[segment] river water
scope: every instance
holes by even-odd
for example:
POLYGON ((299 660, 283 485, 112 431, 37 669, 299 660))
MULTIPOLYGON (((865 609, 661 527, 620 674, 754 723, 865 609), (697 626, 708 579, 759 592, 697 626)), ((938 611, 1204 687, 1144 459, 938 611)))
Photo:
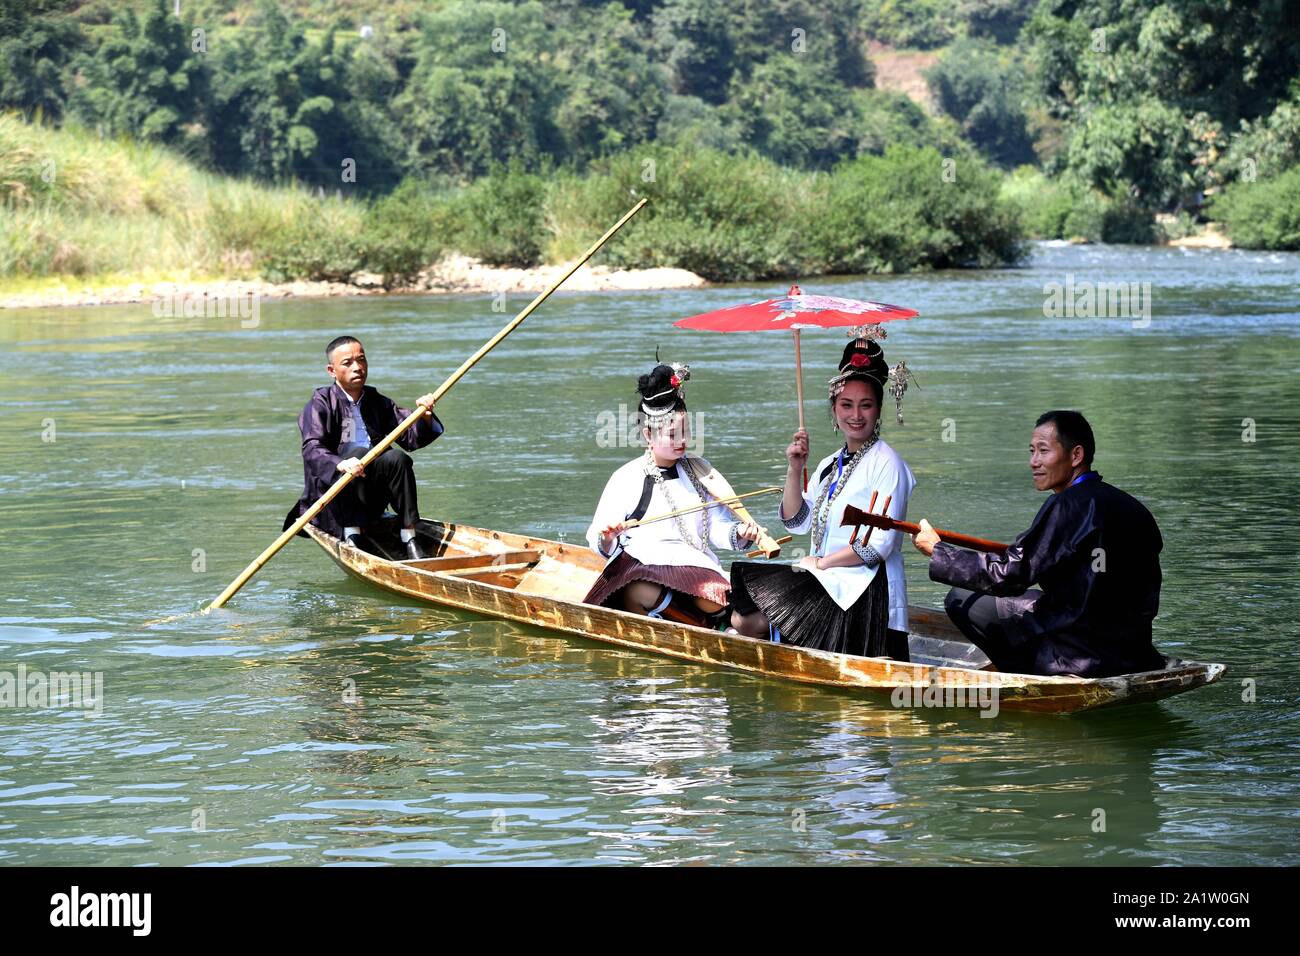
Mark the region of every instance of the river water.
MULTIPOLYGON (((1034 417, 1051 406, 1083 409, 1097 430, 1099 471, 1149 504, 1166 536, 1158 647, 1177 656, 1229 665, 1221 683, 1157 704, 1069 717, 894 709, 887 698, 863 697, 675 662, 399 600, 346 578, 311 541, 295 540, 219 614, 193 615, 275 536, 302 483, 295 416, 323 375, 322 345, 343 331, 364 339, 377 388, 406 403, 439 383, 507 319, 488 295, 262 302, 256 326, 225 317, 157 318, 149 304, 0 314, 8 371, 0 388, 0 672, 99 672, 102 714, 39 706, 0 708, 0 864, 751 863, 1297 864, 1300 860, 1296 644, 1300 337, 1300 255, 1040 244, 1024 269, 811 281, 804 289, 911 305, 923 316, 891 327, 886 357, 907 362, 920 383, 884 430, 919 479, 909 516, 1003 540, 1024 529, 1041 501, 1028 479, 1027 444, 1034 417), (1051 283, 1149 282, 1150 318, 1045 316, 1051 283)), ((691 362, 701 449, 740 490, 778 482, 795 414, 790 335, 719 336, 671 329, 675 318, 784 291, 773 283, 670 293, 557 295, 453 389, 438 408, 448 433, 415 457, 424 516, 579 541, 608 474, 638 450, 611 445, 609 424, 655 356, 691 362)), ((834 448, 822 395, 846 338, 833 331, 804 333, 804 358, 814 458, 834 448)), ((908 546, 912 602, 936 605, 943 596, 908 546)))

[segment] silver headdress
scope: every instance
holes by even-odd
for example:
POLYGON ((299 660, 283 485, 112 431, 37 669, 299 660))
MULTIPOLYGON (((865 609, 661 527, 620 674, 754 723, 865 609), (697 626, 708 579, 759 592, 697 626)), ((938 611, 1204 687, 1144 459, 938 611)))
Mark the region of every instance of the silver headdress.
POLYGON ((877 341, 887 337, 881 325, 856 326, 848 331, 853 340, 845 349, 841 360, 839 373, 829 381, 829 396, 832 403, 849 380, 856 378, 871 378, 894 397, 896 405, 896 417, 899 424, 903 424, 901 405, 903 397, 910 384, 915 384, 915 378, 903 361, 890 368, 877 341))
POLYGON ((904 424, 901 406, 903 397, 910 384, 917 384, 915 377, 907 367, 905 362, 900 361, 890 371, 888 382, 888 389, 895 399, 896 405, 896 417, 899 424, 904 424))
POLYGON ((672 374, 669 388, 642 398, 639 407, 645 424, 651 427, 657 427, 669 421, 678 409, 677 405, 678 399, 684 398, 684 386, 691 376, 689 364, 670 363, 672 374))

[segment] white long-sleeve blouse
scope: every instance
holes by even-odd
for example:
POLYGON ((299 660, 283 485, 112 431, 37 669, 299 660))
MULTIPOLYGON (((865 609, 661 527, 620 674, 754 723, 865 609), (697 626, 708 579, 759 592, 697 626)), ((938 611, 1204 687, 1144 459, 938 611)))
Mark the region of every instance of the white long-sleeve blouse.
MULTIPOLYGON (((628 517, 637 507, 645 486, 645 457, 641 456, 621 466, 607 482, 586 535, 589 546, 611 560, 622 550, 644 564, 703 567, 727 576, 713 549, 736 549, 741 545, 734 533, 739 522, 725 506, 708 508, 708 540, 703 551, 682 539, 675 520, 667 519, 629 529, 620 534, 611 554, 600 549, 600 534, 603 529, 628 517)), ((702 499, 682 472, 680 461, 673 469, 673 477, 654 487, 650 501, 642 517, 651 517, 716 499, 706 491, 702 499)), ((701 540, 705 523, 704 510, 681 517, 688 531, 697 541, 701 540)), ((692 458, 697 475, 707 474, 711 467, 705 459, 692 458)))
MULTIPOLYGON (((873 492, 877 492, 876 512, 880 511, 886 499, 890 500, 888 514, 896 519, 904 519, 915 479, 907 464, 888 443, 879 439, 863 457, 831 505, 821 546, 814 554, 820 557, 850 545, 853 528, 840 525, 847 504, 866 510, 873 492)), ((864 528, 858 542, 872 548, 881 558, 886 571, 889 590, 889 628, 907 631, 907 595, 901 550, 902 532, 864 528)), ((880 564, 863 564, 810 571, 842 609, 848 610, 865 591, 878 571, 880 564)), ((820 462, 804 495, 804 504, 795 516, 780 516, 787 530, 797 534, 810 532, 813 521, 812 511, 823 488, 836 478, 839 450, 820 462)))

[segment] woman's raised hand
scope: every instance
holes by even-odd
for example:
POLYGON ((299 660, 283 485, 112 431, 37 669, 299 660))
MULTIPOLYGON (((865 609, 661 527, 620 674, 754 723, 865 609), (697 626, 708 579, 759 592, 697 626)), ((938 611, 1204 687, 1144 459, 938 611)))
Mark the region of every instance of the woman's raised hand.
POLYGON ((786 450, 786 456, 792 471, 802 471, 806 466, 809 453, 809 437, 805 428, 799 428, 794 434, 792 441, 786 450))

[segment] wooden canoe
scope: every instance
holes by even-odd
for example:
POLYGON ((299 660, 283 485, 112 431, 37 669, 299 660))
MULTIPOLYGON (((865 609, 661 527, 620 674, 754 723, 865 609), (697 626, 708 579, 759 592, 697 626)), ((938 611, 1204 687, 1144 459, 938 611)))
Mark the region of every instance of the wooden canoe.
POLYGON ((1167 659, 1165 669, 1106 678, 1023 675, 982 670, 988 659, 953 627, 943 612, 914 606, 909 609, 911 663, 815 651, 584 604, 582 599, 604 566, 604 560, 586 547, 464 525, 422 520, 418 535, 429 558, 417 561, 396 559, 403 551, 394 521, 369 526, 361 550, 308 525, 306 531, 344 571, 383 589, 424 602, 533 625, 544 629, 689 661, 829 687, 882 693, 896 706, 988 707, 990 697, 996 695, 996 709, 1064 714, 1161 699, 1219 680, 1226 665, 1167 659))

